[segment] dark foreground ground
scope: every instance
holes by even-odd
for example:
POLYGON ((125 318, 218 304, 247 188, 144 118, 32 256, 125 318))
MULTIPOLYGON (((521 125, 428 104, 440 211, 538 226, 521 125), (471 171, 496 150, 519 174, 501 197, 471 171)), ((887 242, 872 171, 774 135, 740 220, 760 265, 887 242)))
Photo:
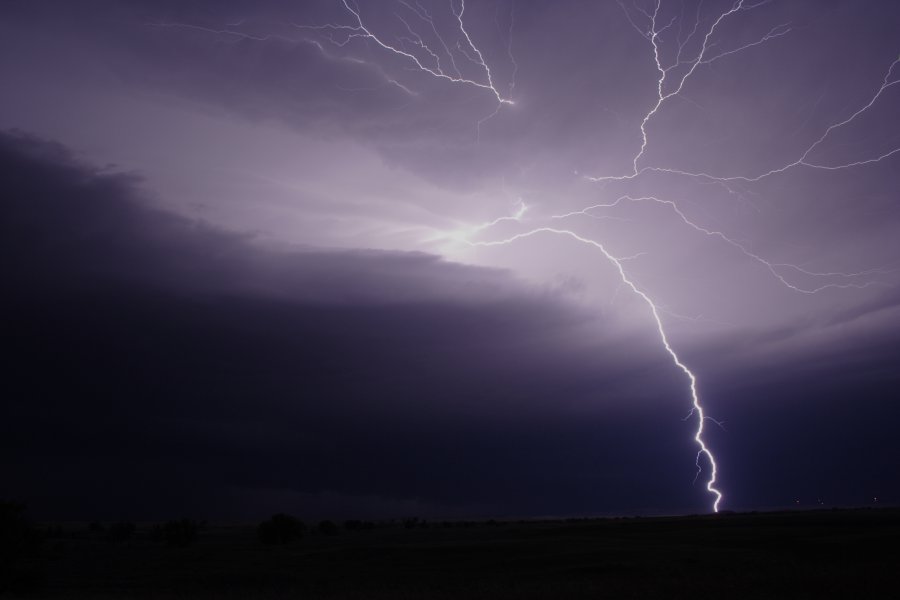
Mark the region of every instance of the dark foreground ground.
POLYGON ((358 531, 341 530, 334 536, 315 531, 288 545, 261 545, 254 526, 208 526, 191 546, 176 549, 154 540, 149 526, 140 526, 131 540, 113 543, 84 525, 70 525, 44 541, 31 589, 6 596, 32 598, 262 598, 406 599, 615 598, 900 598, 900 509, 881 509, 721 515, 706 517, 648 518, 514 523, 431 524, 427 527, 406 528, 400 523, 358 531))

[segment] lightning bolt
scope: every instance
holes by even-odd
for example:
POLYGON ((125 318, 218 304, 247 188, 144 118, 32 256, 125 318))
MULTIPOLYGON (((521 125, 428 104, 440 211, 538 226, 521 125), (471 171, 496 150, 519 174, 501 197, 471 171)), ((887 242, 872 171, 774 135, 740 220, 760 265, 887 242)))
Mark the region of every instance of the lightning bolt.
POLYGON ((657 0, 652 13, 635 6, 635 10, 643 15, 649 22, 649 28, 644 30, 636 23, 622 0, 617 1, 631 24, 651 44, 655 66, 659 75, 657 82, 657 99, 654 105, 644 116, 640 124, 641 144, 639 150, 632 160, 632 173, 619 179, 633 178, 641 171, 638 165, 645 153, 648 143, 647 125, 667 101, 679 95, 687 82, 699 67, 789 33, 791 29, 789 24, 783 24, 774 28, 759 40, 734 49, 709 56, 710 50, 713 46, 711 39, 720 24, 732 15, 740 11, 748 11, 768 3, 767 0, 748 5, 744 5, 744 0, 738 0, 727 10, 719 14, 708 28, 703 36, 700 48, 692 59, 687 60, 682 58, 685 49, 694 38, 700 27, 700 9, 702 2, 698 6, 694 27, 686 38, 678 40, 678 50, 674 59, 670 64, 664 65, 660 47, 662 34, 672 27, 678 17, 673 17, 666 25, 659 25, 659 14, 661 7, 661 0, 657 0), (670 76, 676 77, 676 82, 667 92, 667 86, 670 76), (677 73, 679 68, 683 71, 679 77, 677 73))
POLYGON ((443 68, 441 55, 427 44, 419 33, 416 33, 405 19, 399 17, 412 37, 407 39, 411 45, 423 51, 424 56, 418 56, 400 44, 395 43, 373 32, 364 22, 359 8, 353 6, 346 0, 340 0, 341 4, 353 20, 354 24, 294 25, 300 29, 329 32, 328 40, 341 47, 346 46, 352 39, 361 39, 370 40, 383 50, 403 58, 421 72, 452 83, 466 85, 485 90, 491 93, 497 101, 499 107, 505 105, 513 105, 514 101, 506 96, 496 87, 491 69, 484 59, 482 52, 474 42, 464 23, 465 0, 459 0, 459 9, 451 0, 450 9, 458 25, 459 32, 465 43, 457 42, 456 50, 479 70, 483 77, 479 80, 463 76, 458 67, 452 50, 438 33, 433 17, 417 2, 415 6, 405 2, 401 4, 422 21, 430 25, 454 71, 443 68))
MULTIPOLYGON (((760 38, 728 50, 716 51, 718 43, 712 40, 721 23, 736 13, 752 10, 767 4, 769 0, 748 4, 741 0, 734 2, 729 9, 719 13, 705 29, 701 28, 700 3, 690 32, 684 37, 680 20, 677 51, 672 63, 664 64, 661 55, 660 37, 676 23, 674 18, 664 25, 660 23, 661 0, 657 0, 652 13, 635 6, 635 10, 648 21, 648 29, 642 29, 625 5, 619 0, 619 4, 632 26, 649 41, 658 74, 655 103, 643 117, 639 126, 641 145, 632 159, 632 172, 624 175, 588 178, 594 181, 630 180, 649 170, 660 171, 708 179, 721 184, 731 193, 735 193, 726 183, 735 180, 755 181, 800 165, 815 166, 806 160, 833 130, 851 122, 874 104, 885 90, 899 81, 891 80, 892 72, 899 59, 890 66, 881 86, 867 104, 846 119, 830 126, 795 162, 753 178, 723 178, 640 165, 649 143, 647 126, 666 103, 681 94, 686 84, 698 68, 750 49, 791 33, 790 23, 776 25, 760 38), (702 37, 699 48, 691 58, 685 58, 687 48, 699 31, 702 37)), ((628 274, 623 263, 644 254, 624 257, 612 254, 603 243, 583 236, 570 229, 546 226, 537 227, 499 240, 472 241, 470 236, 483 232, 504 221, 522 221, 525 204, 514 216, 503 217, 459 232, 456 237, 471 246, 490 247, 510 244, 523 239, 544 234, 563 236, 598 249, 615 268, 622 283, 641 299, 648 308, 663 346, 675 365, 688 379, 692 409, 686 418, 697 416, 697 425, 693 438, 698 447, 695 482, 702 473, 704 460, 709 464, 709 474, 705 484, 706 489, 714 498, 711 509, 717 513, 724 495, 717 487, 718 466, 714 455, 704 439, 704 430, 707 419, 721 424, 705 414, 698 391, 697 377, 678 355, 668 338, 661 315, 664 311, 628 274)), ((735 249, 746 258, 764 267, 778 282, 794 292, 811 295, 830 288, 865 288, 878 282, 861 278, 883 271, 877 268, 859 272, 817 272, 787 262, 774 262, 762 256, 723 232, 705 227, 690 219, 674 201, 651 196, 634 197, 622 196, 612 202, 596 204, 576 211, 551 216, 550 220, 561 220, 579 216, 595 218, 617 218, 605 213, 625 203, 651 202, 669 209, 686 226, 704 235, 718 239, 735 249), (838 279, 808 287, 792 282, 788 277, 788 273, 805 275, 820 280, 824 278, 838 279)), ((881 160, 900 150, 896 149, 875 159, 831 167, 818 166, 815 168, 847 168, 881 160)))
POLYGON ((682 58, 684 50, 700 29, 700 2, 693 29, 683 41, 678 35, 678 50, 671 63, 664 65, 660 45, 661 36, 674 24, 675 17, 663 26, 659 22, 661 0, 657 0, 652 13, 636 6, 634 10, 643 16, 649 23, 646 29, 642 29, 623 2, 617 0, 632 27, 650 43, 656 68, 659 74, 657 81, 657 98, 655 103, 642 118, 639 129, 641 142, 638 152, 632 157, 632 172, 621 175, 587 176, 593 182, 628 181, 648 172, 672 174, 722 183, 737 182, 753 183, 798 167, 834 171, 878 163, 900 152, 900 147, 893 148, 876 156, 832 165, 811 162, 808 157, 836 130, 852 123, 871 108, 888 89, 900 83, 900 79, 893 78, 895 68, 900 62, 900 56, 891 62, 880 85, 868 101, 849 116, 828 126, 821 135, 806 148, 796 160, 754 175, 719 176, 703 172, 691 172, 668 167, 639 166, 649 144, 647 125, 659 112, 665 103, 680 95, 686 84, 698 68, 789 34, 792 30, 790 23, 778 24, 757 40, 727 51, 716 53, 710 51, 717 44, 711 40, 719 25, 732 15, 741 11, 748 11, 769 4, 772 0, 764 0, 751 4, 745 4, 745 0, 738 0, 727 10, 719 14, 705 32, 699 49, 691 59, 682 58), (677 83, 667 88, 669 77, 680 69, 684 72, 674 75, 677 83))
MULTIPOLYGON (((475 140, 479 140, 481 126, 499 113, 503 107, 516 104, 512 98, 518 66, 512 52, 512 34, 514 23, 514 4, 511 4, 506 52, 512 68, 507 94, 501 92, 494 80, 494 73, 466 27, 464 17, 466 6, 465 0, 450 0, 449 8, 455 22, 459 38, 453 48, 441 34, 431 13, 417 0, 412 4, 406 0, 398 0, 399 5, 420 22, 427 25, 440 47, 432 48, 403 14, 393 13, 408 34, 393 41, 373 31, 364 21, 359 6, 347 0, 339 0, 342 7, 352 19, 352 24, 330 23, 320 25, 292 24, 296 30, 316 32, 335 47, 344 48, 353 40, 369 40, 388 53, 398 56, 410 63, 412 69, 451 83, 471 86, 489 92, 497 102, 493 112, 475 121, 475 140), (464 77, 457 61, 460 56, 479 72, 480 78, 464 77)), ((343 60, 373 67, 387 83, 396 87, 411 97, 418 95, 411 88, 390 76, 379 66, 361 59, 348 56, 340 57, 328 53, 320 41, 306 37, 294 38, 280 34, 254 34, 239 30, 245 23, 243 19, 219 29, 189 23, 153 22, 148 25, 159 28, 175 28, 198 31, 234 39, 259 42, 280 41, 295 44, 300 42, 314 45, 324 57, 334 60, 343 60)), ((343 91, 364 91, 363 87, 343 91)))
MULTIPOLYGON (((646 42, 656 72, 654 97, 640 120, 637 150, 630 157, 631 169, 624 174, 586 177, 593 182, 628 182, 646 173, 661 173, 694 179, 700 184, 719 184, 730 194, 742 197, 728 185, 735 182, 752 183, 801 167, 817 170, 841 170, 880 162, 900 152, 900 146, 874 156, 837 164, 824 164, 810 159, 835 130, 852 125, 900 81, 895 74, 900 57, 890 63, 879 87, 850 116, 832 123, 792 161, 759 173, 725 176, 645 164, 653 120, 676 98, 693 101, 682 93, 699 70, 791 34, 792 23, 779 23, 751 41, 731 46, 719 39, 723 23, 770 4, 772 0, 734 0, 726 8, 704 16, 703 0, 699 0, 689 25, 684 3, 679 16, 663 17, 662 0, 653 0, 649 10, 635 3, 629 7, 621 0, 616 0, 628 23, 646 42)), ((519 198, 515 212, 481 224, 438 233, 433 239, 447 239, 474 247, 508 246, 527 238, 559 236, 594 248, 613 266, 621 283, 645 304, 663 349, 687 380, 692 406, 686 418, 697 417, 693 438, 697 448, 695 481, 708 468, 705 489, 713 497, 712 510, 718 512, 724 495, 718 486, 719 465, 704 437, 706 421, 722 424, 705 414, 699 393, 697 376, 678 355, 667 334, 662 314, 697 320, 671 313, 649 295, 629 274, 624 264, 646 253, 620 256, 610 251, 606 244, 555 224, 577 218, 626 220, 614 213, 626 204, 651 203, 670 212, 682 226, 727 245, 747 260, 764 268, 774 279, 791 291, 809 295, 828 289, 863 288, 880 283, 873 277, 886 270, 874 269, 859 272, 813 271, 791 263, 773 261, 722 231, 705 226, 692 219, 675 201, 650 195, 625 197, 545 218, 554 226, 543 224, 501 239, 480 239, 501 223, 526 224, 527 205, 519 198), (813 279, 814 285, 802 285, 795 280, 804 277, 813 279)), ((315 45, 325 57, 372 65, 389 83, 414 96, 414 90, 388 75, 382 67, 352 56, 331 56, 317 37, 336 47, 351 50, 353 41, 369 42, 378 52, 405 62, 407 69, 454 85, 473 88, 489 95, 496 103, 494 111, 476 122, 476 142, 482 125, 506 106, 512 106, 518 68, 513 52, 514 5, 511 0, 505 49, 512 73, 503 93, 493 70, 467 28, 465 0, 448 0, 449 12, 440 17, 452 23, 453 34, 442 34, 436 19, 441 16, 428 10, 417 0, 397 0, 398 11, 392 13, 406 34, 390 36, 376 31, 353 0, 334 0, 350 21, 319 25, 293 24, 296 29, 314 37, 298 40, 315 45)), ((286 36, 249 34, 237 29, 244 21, 219 29, 182 24, 155 24, 160 27, 181 27, 241 39, 264 42, 274 38, 298 42, 286 36)))
MULTIPOLYGON (((698 448, 696 459, 697 470, 695 480, 703 473, 703 459, 709 464, 709 474, 704 487, 713 497, 712 510, 717 513, 724 494, 717 487, 718 466, 713 453, 704 439, 705 422, 710 420, 721 426, 720 422, 705 414, 699 394, 697 377, 679 356, 669 340, 661 314, 667 311, 655 302, 628 274, 623 263, 634 259, 645 254, 641 253, 630 256, 616 256, 602 243, 571 230, 546 226, 537 227, 499 240, 472 241, 471 237, 504 222, 522 222, 528 207, 520 200, 520 207, 513 215, 501 217, 463 230, 450 237, 473 247, 490 247, 508 245, 524 239, 543 234, 563 236, 597 249, 615 268, 621 282, 643 301, 648 308, 662 345, 676 367, 684 373, 688 380, 691 399, 691 410, 686 418, 697 415, 697 425, 693 438, 698 448)), ((703 227, 688 218, 674 202, 650 196, 634 198, 629 196, 623 196, 612 202, 594 205, 578 211, 549 216, 550 220, 560 220, 578 216, 595 217, 593 210, 614 208, 625 202, 650 202, 670 208, 685 225, 707 236, 718 238, 739 251, 748 258, 763 265, 778 281, 791 290, 806 294, 813 294, 828 288, 861 288, 874 284, 869 282, 826 283, 814 288, 804 288, 792 283, 780 272, 778 268, 789 268, 811 276, 855 278, 878 271, 874 270, 858 273, 828 272, 824 273, 810 271, 788 263, 773 263, 754 253, 738 242, 721 232, 703 227)))
POLYGON ((694 230, 710 237, 718 238, 737 250, 746 257, 761 265, 782 284, 793 291, 808 294, 813 294, 829 288, 847 289, 854 288, 860 289, 876 285, 878 281, 854 281, 862 277, 887 272, 885 268, 874 268, 859 272, 820 272, 812 271, 791 263, 780 263, 772 262, 753 252, 744 245, 718 230, 709 229, 689 219, 674 201, 651 196, 633 197, 625 195, 618 198, 614 202, 596 204, 580 210, 551 216, 550 219, 563 219, 579 216, 595 217, 593 210, 615 208, 625 202, 650 202, 669 207, 682 223, 694 230), (781 271, 784 270, 794 271, 815 278, 841 278, 843 282, 826 282, 813 287, 804 287, 789 281, 781 271))
POLYGON ((681 370, 688 379, 691 398, 692 409, 689 416, 696 414, 698 425, 693 438, 699 449, 696 460, 698 478, 702 470, 701 461, 704 457, 710 466, 710 474, 706 482, 706 490, 715 497, 712 506, 714 512, 718 512, 723 493, 716 487, 718 467, 714 456, 704 440, 703 434, 706 418, 697 389, 697 378, 679 357, 670 343, 660 315, 660 309, 654 302, 628 275, 622 263, 632 257, 624 258, 613 256, 602 243, 586 238, 571 230, 548 227, 540 227, 499 240, 467 242, 473 246, 489 247, 509 244, 519 240, 542 234, 550 234, 565 236, 598 249, 617 271, 621 281, 646 304, 655 324, 658 335, 663 346, 675 365, 681 370))

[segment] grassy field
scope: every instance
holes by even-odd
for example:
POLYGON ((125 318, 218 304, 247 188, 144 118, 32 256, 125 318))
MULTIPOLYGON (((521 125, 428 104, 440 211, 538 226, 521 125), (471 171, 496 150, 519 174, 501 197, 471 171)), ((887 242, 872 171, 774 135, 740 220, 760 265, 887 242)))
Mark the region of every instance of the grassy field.
POLYGON ((276 546, 260 544, 255 526, 211 525, 202 530, 196 542, 184 548, 169 547, 153 539, 149 526, 141 526, 129 541, 113 542, 84 525, 69 525, 45 540, 33 565, 38 575, 30 588, 10 597, 39 598, 216 598, 453 599, 562 598, 900 598, 900 509, 881 509, 720 515, 716 516, 493 523, 433 523, 425 527, 406 528, 401 524, 382 524, 371 530, 349 531, 343 528, 334 536, 311 531, 298 541, 276 546))

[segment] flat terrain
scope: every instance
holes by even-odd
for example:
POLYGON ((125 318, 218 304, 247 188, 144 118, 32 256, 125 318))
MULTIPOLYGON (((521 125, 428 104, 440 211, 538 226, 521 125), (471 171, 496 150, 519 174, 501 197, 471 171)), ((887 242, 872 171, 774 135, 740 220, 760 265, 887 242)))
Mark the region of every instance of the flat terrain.
POLYGON ((333 598, 338 599, 585 598, 900 598, 900 509, 878 509, 719 515, 715 516, 492 523, 430 523, 428 527, 405 528, 401 523, 382 524, 372 530, 348 531, 343 528, 334 536, 311 531, 301 540, 281 546, 265 546, 257 540, 255 526, 208 526, 193 545, 179 549, 153 540, 148 526, 139 526, 134 539, 116 543, 74 525, 44 542, 37 586, 15 597, 40 598, 333 598))

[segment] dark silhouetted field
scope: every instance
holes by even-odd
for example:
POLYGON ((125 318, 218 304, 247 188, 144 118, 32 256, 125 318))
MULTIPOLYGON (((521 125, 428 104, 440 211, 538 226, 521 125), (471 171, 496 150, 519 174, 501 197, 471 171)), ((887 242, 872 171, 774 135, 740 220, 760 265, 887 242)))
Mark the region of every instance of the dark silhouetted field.
POLYGON ((338 599, 579 598, 900 598, 900 509, 882 509, 722 515, 706 517, 650 518, 498 523, 429 523, 427 527, 381 524, 373 529, 341 527, 336 534, 311 528, 300 540, 280 545, 261 544, 255 526, 207 526, 188 547, 173 547, 160 542, 149 526, 139 525, 132 538, 116 542, 84 525, 69 525, 45 539, 40 560, 41 574, 30 591, 16 593, 31 598, 333 598, 338 599))

